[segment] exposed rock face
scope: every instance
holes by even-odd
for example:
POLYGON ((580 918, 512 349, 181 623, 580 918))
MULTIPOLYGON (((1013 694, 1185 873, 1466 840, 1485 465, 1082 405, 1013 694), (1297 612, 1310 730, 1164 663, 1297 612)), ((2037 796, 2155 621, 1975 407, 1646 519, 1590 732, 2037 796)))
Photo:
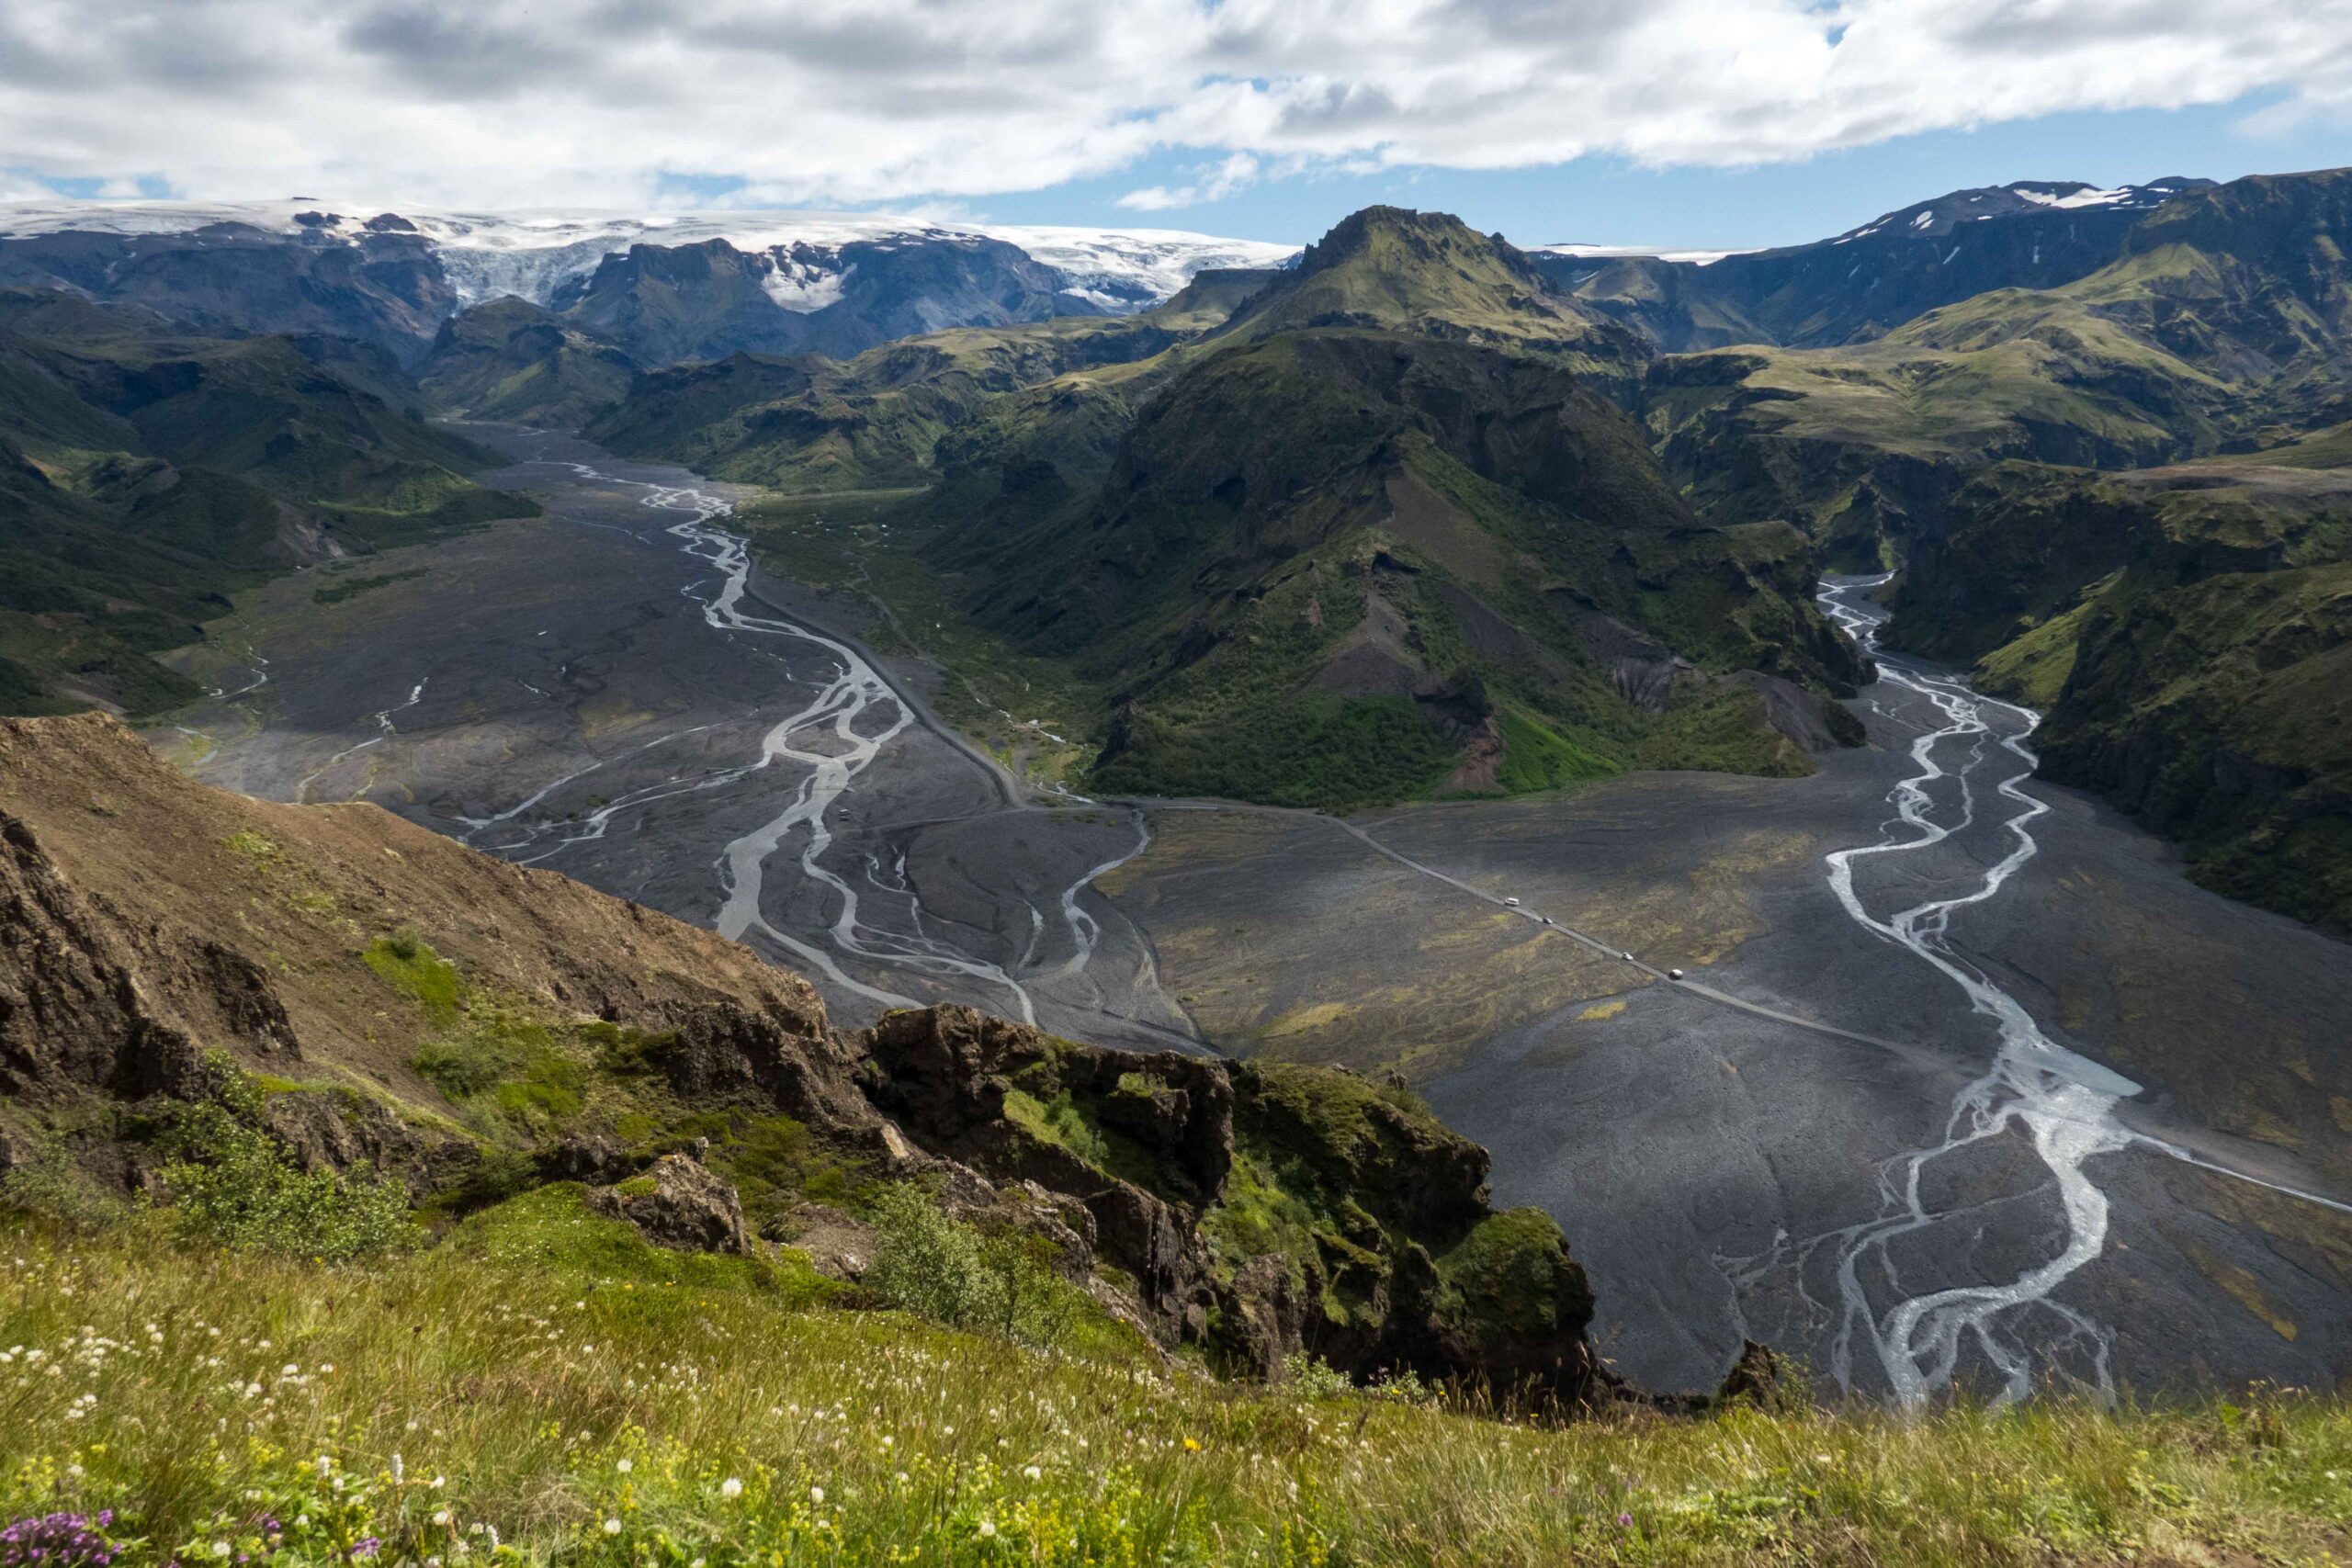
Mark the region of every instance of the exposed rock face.
POLYGON ((77 1085, 130 1096, 194 1089, 200 1055, 198 1038, 242 1042, 264 1055, 296 1054, 289 1028, 266 976, 240 955, 191 933, 137 932, 125 927, 64 877, 25 821, 0 810, 0 1086, 18 1096, 53 1094, 77 1085))
POLYGON ((736 1189, 693 1157, 673 1154, 658 1160, 647 1172, 613 1186, 593 1190, 586 1200, 594 1211, 628 1221, 651 1242, 675 1249, 741 1255, 752 1250, 736 1189))
POLYGON ((380 1038, 386 994, 359 951, 368 936, 413 926, 458 969, 513 993, 674 1041, 666 1067, 684 1093, 757 1086, 798 1116, 874 1120, 854 1083, 848 1049, 830 1033, 817 993, 733 943, 553 874, 529 871, 474 852, 371 807, 286 807, 201 787, 163 762, 119 721, 94 714, 48 720, 0 719, 0 1086, 19 1096, 79 1086, 130 1095, 187 1088, 199 1047, 221 1046, 251 1061, 342 1070, 429 1095, 407 1066, 408 1043, 380 1038))
POLYGON ((0 243, 0 282, 67 288, 88 297, 140 304, 207 331, 334 333, 358 338, 413 360, 431 341, 438 321, 456 309, 456 294, 429 244, 413 231, 380 230, 346 241, 313 232, 288 236, 230 221, 183 234, 123 235, 73 231, 0 243))
POLYGON ((1589 1402, 1613 1394, 1616 1386, 1583 1337, 1593 1309, 1589 1286, 1549 1219, 1530 1210, 1498 1215, 1488 1204, 1487 1152, 1351 1074, 1277 1065, 1238 1066, 1170 1053, 1142 1055, 1080 1047, 962 1007, 891 1013, 861 1038, 868 1095, 920 1145, 1000 1180, 1021 1179, 1082 1202, 1099 1258, 1133 1278, 1145 1309, 1169 1339, 1200 1344, 1227 1368, 1279 1377, 1286 1356, 1307 1349, 1356 1376, 1408 1368, 1430 1379, 1485 1382, 1509 1396, 1589 1402), (1275 1183, 1290 1203, 1325 1217, 1289 1252, 1249 1251, 1239 1213, 1263 1198, 1228 1192, 1238 1162, 1249 1161, 1251 1184, 1275 1183))
POLYGON ((787 1244, 803 1251, 820 1274, 836 1280, 854 1280, 861 1277, 873 1258, 876 1239, 872 1228, 838 1209, 827 1205, 804 1203, 796 1207, 773 1227, 763 1227, 766 1239, 787 1244))

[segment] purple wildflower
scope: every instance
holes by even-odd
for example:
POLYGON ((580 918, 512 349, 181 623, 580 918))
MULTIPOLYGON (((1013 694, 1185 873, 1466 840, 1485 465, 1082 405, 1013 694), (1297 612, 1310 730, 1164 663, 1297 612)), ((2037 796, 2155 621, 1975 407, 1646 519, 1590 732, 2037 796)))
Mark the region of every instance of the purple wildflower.
POLYGON ((24 1517, 0 1528, 0 1568, 109 1568, 117 1547, 106 1532, 114 1520, 111 1509, 102 1512, 95 1522, 85 1513, 61 1513, 24 1517))

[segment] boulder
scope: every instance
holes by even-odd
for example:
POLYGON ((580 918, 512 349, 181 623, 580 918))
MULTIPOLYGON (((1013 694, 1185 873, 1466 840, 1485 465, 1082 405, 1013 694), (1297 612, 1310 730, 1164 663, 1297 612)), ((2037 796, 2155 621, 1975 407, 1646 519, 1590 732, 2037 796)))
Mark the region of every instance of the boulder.
POLYGON ((854 1281, 862 1277, 874 1257, 876 1236, 872 1228, 840 1210, 823 1204, 801 1203, 762 1227, 765 1237, 805 1252, 818 1273, 837 1280, 854 1281))
POLYGON ((595 1213, 628 1221, 651 1243, 678 1250, 746 1255, 752 1249, 735 1188, 695 1159, 679 1154, 659 1158, 646 1172, 612 1186, 591 1190, 586 1202, 595 1213))

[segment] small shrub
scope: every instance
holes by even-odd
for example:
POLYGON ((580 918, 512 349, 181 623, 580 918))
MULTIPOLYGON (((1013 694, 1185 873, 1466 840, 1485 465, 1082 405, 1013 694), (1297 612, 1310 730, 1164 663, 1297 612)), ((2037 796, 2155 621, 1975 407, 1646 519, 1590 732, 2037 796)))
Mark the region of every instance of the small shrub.
POLYGON ((488 1089, 507 1073, 513 1063, 497 1042, 477 1036, 429 1042, 412 1059, 412 1067, 453 1100, 466 1099, 488 1089))
POLYGON ((38 1215, 73 1230, 97 1230, 122 1214, 121 1205, 107 1196, 76 1164, 63 1140, 50 1134, 35 1141, 30 1157, 0 1175, 0 1205, 38 1215))
POLYGON ((1075 1291, 1053 1270, 1051 1243, 1016 1228, 991 1235, 949 1217, 923 1190, 904 1182, 880 1187, 869 1201, 867 1216, 877 1235, 874 1258, 861 1282, 886 1303, 945 1324, 1040 1348, 1059 1343, 1076 1309, 1075 1291))
POLYGON ((409 1193, 401 1182, 362 1168, 350 1173, 301 1170, 265 1123, 262 1090, 218 1052, 208 1058, 210 1097, 178 1108, 166 1140, 175 1156, 161 1174, 175 1196, 175 1213, 187 1233, 228 1246, 338 1260, 384 1250, 407 1237, 409 1193))
POLYGON ((1306 1352, 1293 1352, 1284 1358, 1284 1382, 1293 1393, 1304 1400, 1317 1401, 1354 1393, 1354 1385, 1347 1375, 1318 1357, 1306 1352))

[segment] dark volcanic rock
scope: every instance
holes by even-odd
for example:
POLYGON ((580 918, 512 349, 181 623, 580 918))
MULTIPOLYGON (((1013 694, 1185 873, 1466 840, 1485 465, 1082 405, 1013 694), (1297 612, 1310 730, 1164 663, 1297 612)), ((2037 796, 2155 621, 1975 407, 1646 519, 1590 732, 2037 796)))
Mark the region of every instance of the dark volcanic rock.
POLYGON ((1337 1070, 1089 1049, 961 1007, 893 1012, 860 1038, 868 1095, 921 1146, 1001 1182, 1016 1180, 1077 1198, 1092 1224, 1094 1250, 1135 1280, 1143 1308, 1168 1338, 1202 1343, 1221 1364, 1256 1376, 1278 1376, 1285 1357, 1306 1349, 1357 1377, 1405 1367, 1430 1379, 1476 1382, 1514 1401, 1587 1403, 1617 1395, 1618 1387, 1583 1337, 1593 1308, 1590 1290, 1552 1221, 1532 1209, 1497 1214, 1487 1203, 1486 1152, 1445 1129, 1407 1097, 1337 1070), (1251 1245, 1270 1201, 1317 1218, 1281 1249, 1251 1245), (1233 1187, 1245 1162, 1248 1190, 1233 1187))

